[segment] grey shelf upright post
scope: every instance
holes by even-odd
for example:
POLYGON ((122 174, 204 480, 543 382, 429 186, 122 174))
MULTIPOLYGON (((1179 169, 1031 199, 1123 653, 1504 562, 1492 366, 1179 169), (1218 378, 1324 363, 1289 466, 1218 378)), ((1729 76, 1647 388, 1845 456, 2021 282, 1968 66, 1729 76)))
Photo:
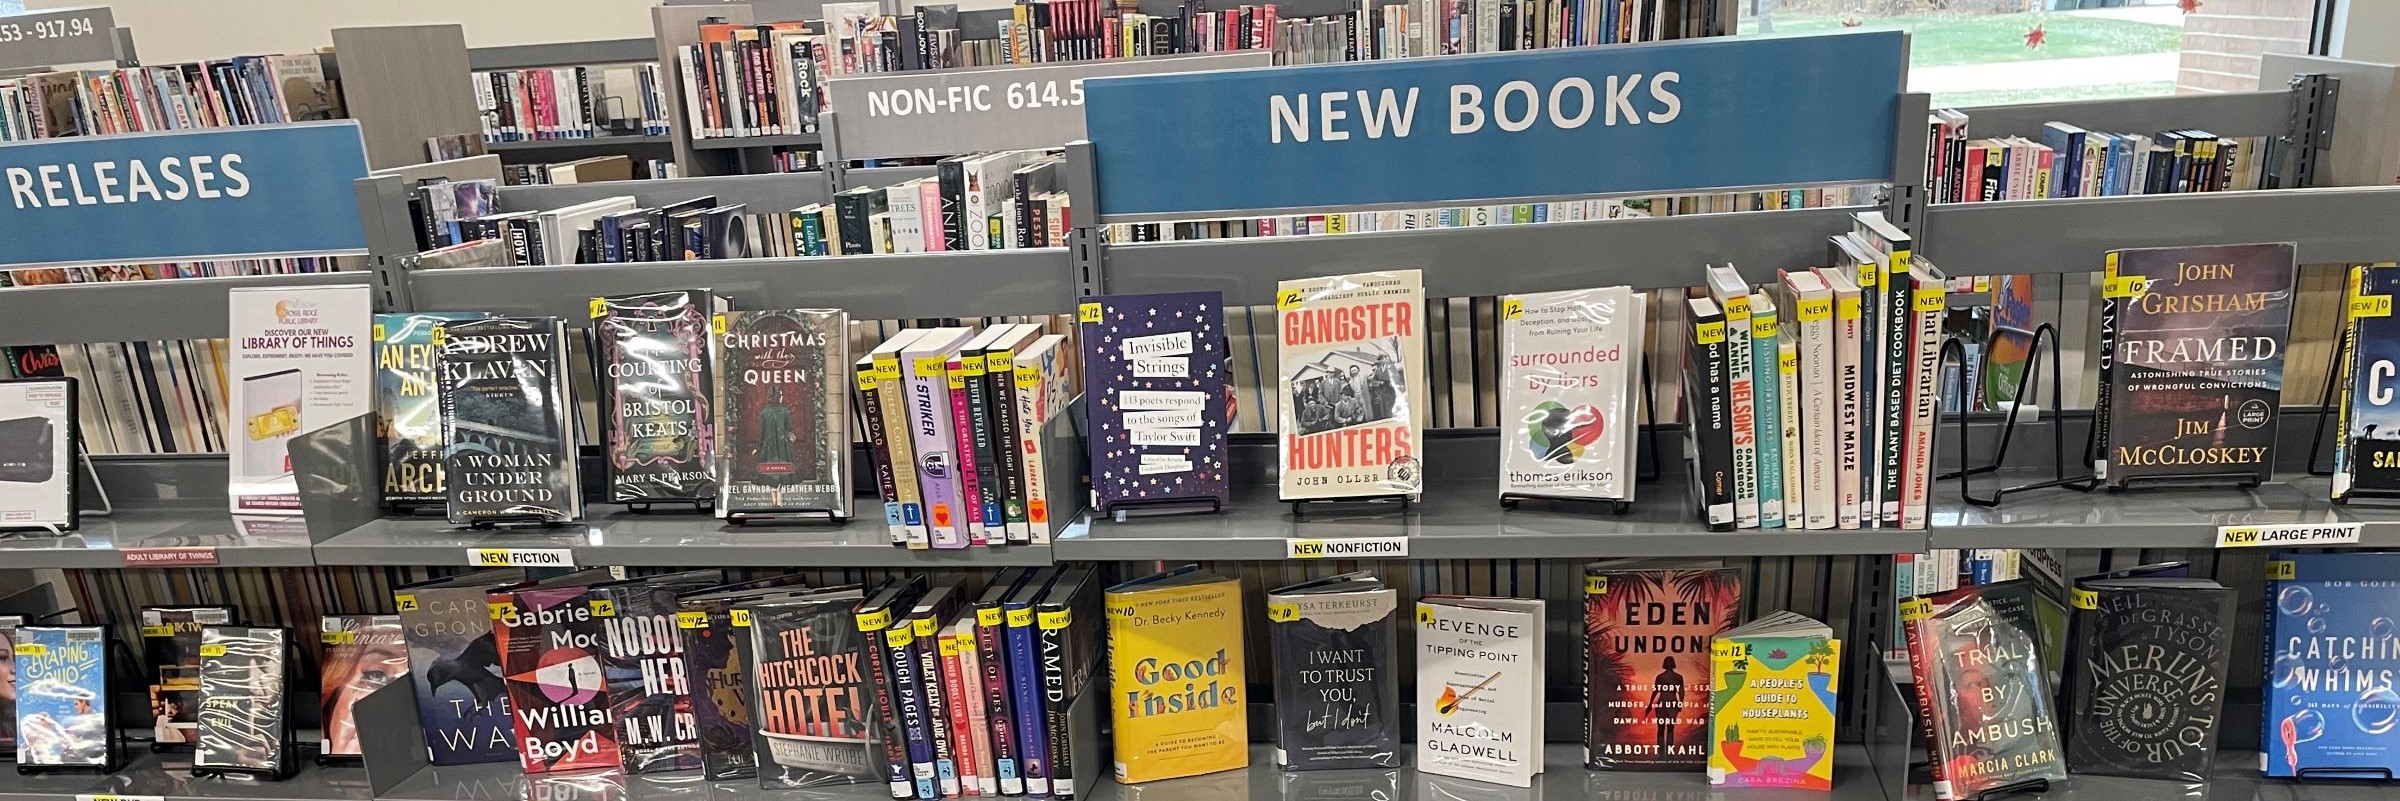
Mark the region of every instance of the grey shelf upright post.
POLYGON ((831 193, 838 194, 850 188, 846 179, 847 164, 842 155, 840 131, 837 114, 829 109, 819 113, 818 129, 821 140, 822 172, 831 193))
POLYGON ((1067 243, 1074 283, 1079 297, 1097 296, 1107 293, 1106 268, 1108 241, 1095 217, 1099 202, 1092 144, 1087 139, 1067 143, 1062 164, 1063 182, 1071 203, 1092 211, 1077 215, 1067 243))

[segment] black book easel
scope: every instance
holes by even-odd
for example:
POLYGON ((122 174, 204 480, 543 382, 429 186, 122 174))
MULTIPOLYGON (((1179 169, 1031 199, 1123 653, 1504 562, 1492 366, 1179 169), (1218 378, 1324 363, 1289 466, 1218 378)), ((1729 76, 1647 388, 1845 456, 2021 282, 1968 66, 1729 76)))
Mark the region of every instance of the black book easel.
POLYGON ((88 628, 96 631, 107 640, 102 652, 102 705, 105 744, 103 762, 96 764, 27 764, 24 760, 25 732, 19 731, 17 773, 23 775, 91 773, 104 775, 116 772, 127 763, 125 737, 113 719, 113 711, 107 708, 125 687, 127 677, 120 674, 140 662, 122 641, 108 636, 105 626, 69 626, 69 628, 88 628))
MULTIPOLYGON (((285 647, 281 662, 284 692, 278 694, 276 714, 278 732, 278 751, 272 765, 262 767, 252 766, 209 765, 192 764, 191 773, 197 777, 228 777, 278 781, 290 778, 298 772, 300 748, 289 714, 289 701, 299 654, 297 643, 291 638, 291 629, 284 630, 285 647)), ((251 710, 254 714, 262 710, 251 710)))
POLYGON ((1301 499, 1289 501, 1294 518, 1304 518, 1314 514, 1363 514, 1389 512, 1406 513, 1417 503, 1417 496, 1406 494, 1386 494, 1332 498, 1301 499))
POLYGON ((655 506, 670 506, 679 507, 687 505, 692 506, 694 513, 708 513, 714 509, 714 501, 706 499, 662 499, 655 500, 624 502, 627 511, 639 514, 649 514, 655 506))
MULTIPOLYGON (((1959 403, 1953 419, 1961 469, 1936 476, 1938 480, 1959 479, 1962 501, 1977 507, 1997 507, 2005 495, 2044 489, 2061 488, 2087 492, 2094 487, 2090 474, 2072 474, 2066 460, 2067 448, 2063 421, 2055 419, 2062 405, 2058 333, 2055 327, 2046 323, 2036 328, 2030 341, 2026 368, 2012 396, 2019 402, 2040 392, 2041 367, 2047 366, 2050 407, 2054 416, 2052 444, 2053 478, 2015 486, 2002 487, 1985 498, 1976 497, 1971 490, 1971 476, 1997 472, 2004 464, 2019 418, 2014 411, 2008 412, 1996 447, 1988 464, 1974 465, 1970 457, 1969 412, 1972 406, 1972 387, 1968 385, 1968 375, 1988 375, 1990 355, 1987 350, 1975 371, 1966 370, 1963 338, 1951 337, 1943 342, 1935 368, 1938 373, 1944 365, 1957 364, 1956 379, 1948 385, 1957 391, 1959 403), (2049 345, 2046 363, 2042 345, 2049 345)), ((2091 444, 2086 442, 2085 457, 2088 464, 2091 444)))
POLYGON ((2040 795, 2047 792, 2051 787, 2051 782, 2047 779, 2036 778, 2002 785, 1988 789, 1968 799, 1964 799, 1960 801, 1989 801, 2014 794, 2040 795))
POLYGON ((1223 512, 1224 504, 1218 497, 1198 497, 1130 499, 1111 502, 1105 513, 1121 524, 1132 517, 1214 514, 1223 512))
POLYGON ((540 516, 522 515, 501 517, 479 518, 464 524, 463 528, 471 530, 518 529, 550 529, 565 526, 574 521, 554 521, 540 516))
POLYGON ((738 512, 729 512, 722 518, 730 526, 761 525, 807 525, 837 527, 844 525, 851 519, 830 508, 780 508, 738 512))
MULTIPOLYGON (((1654 482, 1660 477, 1658 462, 1660 451, 1657 436, 1653 398, 1653 380, 1648 360, 1645 355, 1640 361, 1640 405, 1642 409, 1642 440, 1647 441, 1652 457, 1649 469, 1643 470, 1640 458, 1641 442, 1635 444, 1635 481, 1640 482, 1654 482)), ((1628 514, 1634 502, 1628 499, 1590 498, 1521 493, 1502 493, 1498 498, 1503 509, 1517 509, 1524 500, 1548 503, 1554 511, 1576 511, 1596 509, 1598 505, 1606 504, 1614 515, 1628 514)))

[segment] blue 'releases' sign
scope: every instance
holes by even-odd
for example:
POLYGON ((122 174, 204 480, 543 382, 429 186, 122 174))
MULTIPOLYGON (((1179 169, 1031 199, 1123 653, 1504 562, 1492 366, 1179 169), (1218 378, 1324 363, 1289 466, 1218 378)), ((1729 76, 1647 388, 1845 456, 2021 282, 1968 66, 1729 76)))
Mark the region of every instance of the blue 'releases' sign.
POLYGON ((35 140, 0 145, 0 184, 7 196, 0 209, 0 266, 94 263, 127 263, 364 252, 365 240, 352 181, 366 175, 367 163, 357 123, 346 120, 181 132, 35 140))
POLYGON ((1086 82, 1086 131, 1096 151, 1101 216, 1224 212, 1888 180, 1908 41, 1902 32, 1873 32, 1805 37, 1692 41, 1188 74, 1095 78, 1086 82))

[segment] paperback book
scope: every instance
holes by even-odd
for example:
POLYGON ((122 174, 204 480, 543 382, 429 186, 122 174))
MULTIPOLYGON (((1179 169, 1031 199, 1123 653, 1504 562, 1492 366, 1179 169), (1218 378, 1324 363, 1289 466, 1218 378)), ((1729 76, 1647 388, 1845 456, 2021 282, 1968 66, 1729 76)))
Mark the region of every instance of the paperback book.
POLYGON ((2283 348, 2291 316, 2295 275, 2295 245, 2285 243, 2110 251, 2107 257, 2100 328, 2100 377, 2094 423, 2102 451, 2094 475, 2111 488, 2139 479, 2228 477, 2245 483, 2263 480, 2273 472, 2272 456, 2282 389, 2283 348))
POLYGON ((606 635, 587 586, 537 587, 497 590, 486 597, 507 694, 521 768, 528 774, 619 766, 621 755, 601 662, 606 635))
POLYGON ((1544 766, 1541 745, 1544 730, 1545 601, 1528 599, 1434 595, 1421 598, 1416 605, 1416 767, 1419 773, 1476 780, 1528 788, 1544 766))
POLYGON ((2400 381, 2400 318, 2392 315, 2393 296, 2400 293, 2400 264, 2386 262, 2351 266, 2349 276, 2342 353, 2340 397, 2335 404, 2341 419, 2335 441, 2331 499, 2346 502, 2355 490, 2386 496, 2400 492, 2400 396, 2392 391, 2393 382, 2400 381))
POLYGON ((2066 705, 2074 710, 2063 732, 2071 772, 2200 783, 2210 780, 2222 718, 2237 593, 2208 579, 2151 577, 2085 579, 2076 582, 2070 597, 2077 634, 2067 666, 2066 705))
POLYGON ((402 623, 419 717, 433 765, 450 765, 517 760, 508 697, 486 598, 489 590, 523 580, 521 571, 507 568, 397 587, 394 600, 402 623))
POLYGON ((883 751, 875 734, 869 704, 879 678, 862 670, 869 644, 856 625, 853 612, 865 596, 857 585, 738 606, 746 615, 751 646, 757 657, 756 692, 752 714, 759 779, 764 788, 794 788, 883 781, 887 777, 883 751))
POLYGON ((1244 693, 1243 614, 1240 582, 1187 566, 1112 586, 1106 592, 1109 656, 1115 700, 1111 705, 1115 736, 1115 776, 1119 782, 1134 783, 1241 768, 1248 764, 1247 698, 1244 693))
POLYGON ((582 516, 578 463, 574 446, 572 405, 565 374, 566 352, 563 324, 556 318, 501 318, 447 323, 439 326, 438 389, 442 421, 449 521, 467 525, 497 522, 560 523, 582 516))
POLYGON ((1633 472, 1640 427, 1636 421, 1647 297, 1621 286, 1513 296, 1501 300, 1502 369, 1499 401, 1504 417, 1519 429, 1502 432, 1500 493, 1502 497, 1580 498, 1631 501, 1634 490, 1633 472))
POLYGON ((726 301, 703 290, 672 291, 592 299, 592 328, 600 371, 610 501, 624 503, 667 501, 710 502, 717 496, 717 478, 714 461, 718 425, 715 404, 716 341, 711 335, 712 320, 725 309, 726 301))
POLYGON ((1277 765, 1287 770, 1394 768, 1404 760, 1398 700, 1401 677, 1397 675, 1398 594, 1370 573, 1359 571, 1291 585, 1268 592, 1267 607, 1274 661, 1274 685, 1278 719, 1276 747, 1277 765))
POLYGON ((287 443, 299 434, 373 412, 376 379, 371 353, 372 290, 363 284, 338 286, 236 288, 228 290, 229 354, 225 364, 226 406, 240 421, 236 435, 228 438, 229 489, 233 513, 299 513, 299 491, 290 466, 287 443))
POLYGON ((434 329, 445 322, 486 318, 483 313, 397 313, 376 315, 372 330, 375 344, 378 385, 376 428, 383 456, 383 502, 391 506, 435 505, 446 502, 443 462, 441 411, 436 392, 436 365, 438 350, 434 343, 434 329))
POLYGON ((702 570, 592 585, 590 591, 592 610, 606 634, 600 667, 607 683, 610 718, 617 724, 621 766, 628 773, 648 773, 701 768, 691 689, 682 640, 674 626, 680 595, 722 583, 722 570, 702 570))
POLYGON ((850 385, 849 316, 841 310, 798 309, 723 312, 722 361, 715 397, 719 406, 714 417, 725 427, 715 446, 719 481, 716 513, 723 518, 802 511, 823 511, 843 520, 853 515, 849 483, 851 440, 844 388, 850 385))
POLYGON ((193 764, 195 773, 229 772, 281 778, 296 770, 284 703, 290 630, 278 627, 205 626, 201 631, 199 710, 193 764))
POLYGON ((74 530, 79 523, 78 498, 81 472, 78 467, 79 428, 78 385, 73 378, 27 378, 0 381, 0 531, 39 530, 56 533, 74 530))
POLYGON ((1421 454, 1427 392, 1420 316, 1425 308, 1420 270, 1395 270, 1279 282, 1277 294, 1280 434, 1279 498, 1289 501, 1319 499, 1418 495, 1422 488, 1421 454))
POLYGON ((1828 625, 1789 611, 1774 613, 1716 636, 1711 643, 1711 697, 1707 770, 1710 785, 1831 790, 1841 644, 1828 625))
POLYGON ((197 723, 202 627, 234 623, 234 609, 223 606, 154 606, 141 609, 143 653, 151 672, 150 696, 153 722, 152 733, 154 748, 181 748, 192 743, 197 723))
POLYGON ((2351 553, 2276 553, 2267 566, 2267 686, 2262 694, 2261 771, 2268 777, 2382 778, 2400 770, 2400 742, 2392 739, 2387 722, 2400 700, 2389 677, 2400 674, 2400 649, 2394 649, 2387 611, 2400 602, 2392 577, 2400 575, 2400 553, 2355 552, 2351 553))
POLYGON ((1230 502, 1227 475, 1230 376, 1221 293, 1211 291, 1087 297, 1078 305, 1083 345, 1084 385, 1092 389, 1087 404, 1094 509, 1104 515, 1117 505, 1182 501, 1213 502, 1218 509, 1230 502))
POLYGON ((106 630, 99 626, 26 626, 15 629, 13 652, 17 732, 16 759, 19 768, 113 767, 120 756, 109 722, 111 695, 108 680, 110 672, 106 630))
POLYGON ((362 757, 359 728, 354 713, 356 704, 375 691, 407 676, 409 666, 404 624, 398 615, 325 615, 320 620, 320 703, 321 739, 318 752, 323 758, 362 757))
POLYGON ((1586 705, 1586 765, 1605 770, 1699 770, 1706 765, 1711 743, 1708 739, 1712 692, 1711 641, 1738 624, 1742 606, 1742 571, 1729 568, 1632 569, 1597 563, 1585 567, 1583 616, 1586 705))
POLYGON ((1992 789, 2041 779, 2055 784, 2068 778, 2050 680, 2040 652, 2040 637, 2023 581, 2004 585, 1970 586, 1902 602, 1901 612, 1924 734, 1930 750, 1935 794, 1940 799, 1974 799, 1992 789))

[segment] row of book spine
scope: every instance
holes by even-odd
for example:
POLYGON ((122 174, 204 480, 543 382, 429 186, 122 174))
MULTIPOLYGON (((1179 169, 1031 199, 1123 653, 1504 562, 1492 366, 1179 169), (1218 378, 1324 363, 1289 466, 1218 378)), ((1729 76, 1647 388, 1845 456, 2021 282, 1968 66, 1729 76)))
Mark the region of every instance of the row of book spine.
POLYGON ((98 70, 43 72, 0 81, 0 141, 139 132, 183 130, 332 119, 344 116, 340 92, 328 76, 322 53, 254 56, 191 63, 98 70))
POLYGON ((1332 212, 1320 214, 1155 223, 1111 223, 1103 228, 1112 242, 1121 243, 1357 233, 1388 231, 1620 219, 1691 214, 1814 208, 1867 204, 1873 192, 1869 187, 1834 187, 1704 195, 1462 206, 1364 212, 1332 212))
POLYGON ((1048 543, 1057 516, 1079 505, 1079 499, 1055 497, 1051 489, 1057 469, 1046 461, 1057 454, 1045 439, 1046 425, 1080 394, 1078 354, 1070 339, 1033 324, 1003 324, 983 329, 952 327, 903 330, 859 359, 854 372, 856 395, 893 545, 916 550, 1048 543))
POLYGON ((1280 32, 1269 42, 1279 64, 1308 64, 1625 43, 1671 40, 1726 35, 1722 20, 1709 12, 1714 6, 1641 0, 1411 0, 1392 4, 1357 3, 1340 16, 1279 20, 1280 32))
POLYGON ((1691 339, 1684 366, 1687 445, 1703 517, 1710 528, 1924 528, 1930 490, 1942 316, 1947 310, 1947 282, 1933 265, 1913 255, 1910 237, 1873 212, 1863 212, 1851 233, 1831 238, 1829 267, 1786 272, 1773 284, 1751 288, 1730 265, 1710 267, 1708 286, 1688 299, 1691 339))
POLYGON ((677 55, 687 123, 694 139, 807 134, 815 132, 820 104, 819 82, 827 70, 819 61, 821 33, 807 23, 785 22, 756 25, 702 23, 697 44, 679 46, 677 55))
POLYGON ((2057 120, 2044 124, 2039 141, 2020 136, 1976 138, 1972 134, 1972 115, 1956 109, 1939 109, 1927 118, 1928 169, 1925 177, 1931 199, 1940 203, 2161 194, 2268 188, 2266 169, 2277 157, 2272 136, 2222 137, 2197 129, 2178 129, 2149 135, 2095 131, 2057 120))
POLYGON ((607 66, 573 66, 475 72, 470 76, 485 142, 499 142, 591 138, 615 135, 663 135, 668 133, 668 115, 656 62, 607 66))

